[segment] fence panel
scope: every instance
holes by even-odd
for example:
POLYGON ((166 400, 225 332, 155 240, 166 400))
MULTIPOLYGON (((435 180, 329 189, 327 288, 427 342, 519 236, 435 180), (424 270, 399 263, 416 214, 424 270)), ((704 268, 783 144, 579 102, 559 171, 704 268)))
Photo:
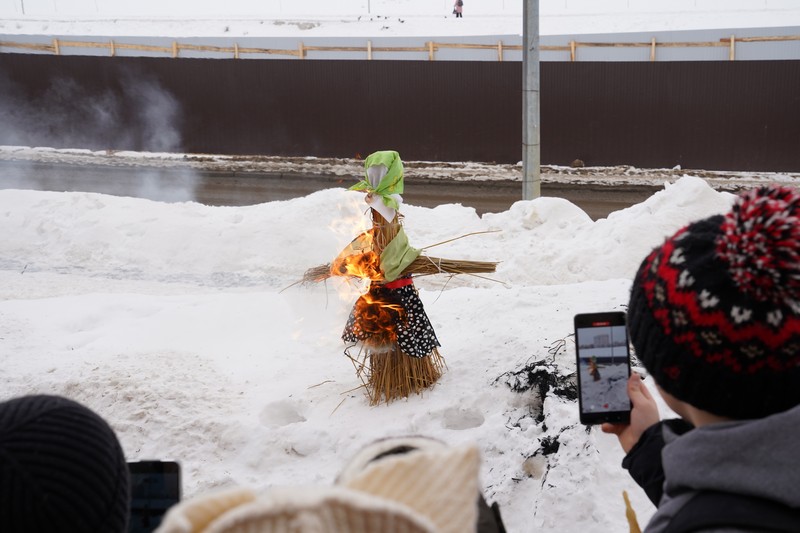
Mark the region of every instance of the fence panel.
MULTIPOLYGON (((4 104, 19 119, 22 110, 53 107, 51 112, 41 113, 24 136, 25 120, 17 120, 15 136, 7 126, 0 129, 0 143, 122 150, 179 150, 196 153, 253 154, 297 156, 350 157, 380 149, 398 149, 407 160, 518 162, 521 158, 521 65, 517 62, 339 60, 335 61, 171 59, 167 58, 63 56, 28 54, 0 54, 0 77, 11 81, 0 85, 0 112, 4 104), (114 102, 112 129, 94 137, 83 133, 80 146, 70 145, 74 131, 59 132, 65 121, 48 125, 47 117, 72 113, 71 129, 82 127, 96 102, 114 102), (143 117, 156 117, 156 126, 174 128, 179 142, 168 145, 154 144, 157 137, 145 130, 143 117), (177 110, 171 116, 153 108, 153 102, 171 101, 177 110), (136 85, 146 83, 164 98, 143 98, 136 85), (70 86, 70 100, 65 100, 61 86, 70 86), (12 86, 15 95, 1 94, 12 86), (47 103, 54 93, 62 98, 47 103)), ((800 61, 653 62, 544 62, 541 66, 541 144, 543 164, 567 165, 580 158, 586 165, 623 165, 731 170, 800 171, 800 61)))

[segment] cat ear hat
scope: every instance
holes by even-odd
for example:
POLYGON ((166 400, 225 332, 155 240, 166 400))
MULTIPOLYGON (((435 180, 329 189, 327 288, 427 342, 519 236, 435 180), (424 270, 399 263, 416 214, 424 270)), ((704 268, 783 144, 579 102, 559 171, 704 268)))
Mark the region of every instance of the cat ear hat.
MULTIPOLYGON (((333 486, 292 487, 273 488, 260 495, 249 489, 226 489, 184 501, 171 509, 165 517, 157 533, 241 533, 256 531, 263 533, 293 531, 346 531, 350 533, 458 533, 475 530, 478 517, 476 502, 480 464, 478 448, 471 445, 452 447, 426 444, 425 448, 416 445, 413 453, 394 453, 376 458, 374 446, 359 454, 345 470, 333 486)), ((390 446, 398 446, 395 440, 390 446)))

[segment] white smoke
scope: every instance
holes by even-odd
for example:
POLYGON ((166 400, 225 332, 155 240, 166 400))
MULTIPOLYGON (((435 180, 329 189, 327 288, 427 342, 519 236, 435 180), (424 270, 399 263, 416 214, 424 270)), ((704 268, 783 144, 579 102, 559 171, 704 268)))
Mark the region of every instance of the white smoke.
MULTIPOLYGON (((150 75, 134 70, 119 68, 107 88, 99 93, 80 80, 68 77, 55 77, 41 90, 27 89, 0 70, 0 145, 80 149, 104 151, 182 152, 181 123, 182 111, 179 102, 150 75)), ((163 169, 151 166, 135 169, 122 169, 49 165, 17 162, 0 165, 0 188, 18 188, 40 190, 96 192, 124 196, 132 196, 170 202, 194 200, 199 177, 191 170, 163 169)))
POLYGON ((44 146, 58 148, 74 148, 169 152, 181 152, 181 109, 177 100, 152 77, 142 73, 119 69, 113 86, 98 93, 80 81, 73 78, 61 77, 52 78, 45 89, 37 93, 34 89, 26 90, 4 72, 0 72, 0 145, 44 146))

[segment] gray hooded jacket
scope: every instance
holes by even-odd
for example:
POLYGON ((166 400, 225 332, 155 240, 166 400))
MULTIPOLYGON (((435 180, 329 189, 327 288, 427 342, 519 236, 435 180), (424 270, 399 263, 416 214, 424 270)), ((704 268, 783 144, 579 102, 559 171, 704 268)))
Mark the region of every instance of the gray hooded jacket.
MULTIPOLYGON (((661 454, 665 480, 663 494, 657 510, 646 528, 646 533, 658 533, 663 531, 673 516, 700 490, 715 491, 762 498, 800 509, 800 405, 790 410, 761 419, 713 424, 692 430, 678 437, 667 428, 663 428, 665 444, 661 454)), ((723 531, 745 531, 727 529, 723 531)))

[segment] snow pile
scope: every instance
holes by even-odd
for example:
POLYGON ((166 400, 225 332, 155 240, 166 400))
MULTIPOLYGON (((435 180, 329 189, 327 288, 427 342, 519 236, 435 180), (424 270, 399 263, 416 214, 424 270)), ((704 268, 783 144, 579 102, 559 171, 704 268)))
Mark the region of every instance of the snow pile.
POLYGON ((713 191, 701 178, 683 177, 642 203, 595 222, 573 204, 550 198, 519 202, 506 212, 478 217, 472 209, 450 204, 431 209, 404 205, 405 227, 413 246, 429 246, 470 232, 484 232, 432 248, 439 257, 501 261, 494 279, 432 276, 417 282, 449 368, 438 384, 423 395, 371 409, 339 338, 356 295, 342 279, 308 287, 293 285, 306 269, 330 261, 367 220, 362 195, 342 189, 325 190, 302 198, 247 207, 210 207, 192 203, 166 203, 85 193, 0 190, 0 217, 4 229, 0 247, 0 379, 2 398, 38 392, 68 395, 100 412, 118 432, 128 459, 173 458, 182 462, 186 496, 219 486, 235 484, 261 488, 273 485, 331 483, 345 462, 366 443, 384 436, 423 434, 452 443, 475 442, 482 451, 482 485, 489 501, 499 501, 509 532, 560 530, 592 532, 623 531, 626 527, 621 491, 628 490, 641 519, 649 517, 653 507, 618 465, 623 455, 614 438, 578 424, 572 320, 574 313, 625 309, 631 276, 648 250, 688 221, 727 210, 732 195, 713 191))

